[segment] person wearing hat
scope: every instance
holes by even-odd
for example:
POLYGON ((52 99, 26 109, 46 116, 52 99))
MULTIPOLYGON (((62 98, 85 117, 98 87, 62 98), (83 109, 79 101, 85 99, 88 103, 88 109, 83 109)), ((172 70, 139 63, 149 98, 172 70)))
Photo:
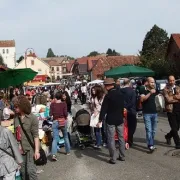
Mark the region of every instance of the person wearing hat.
POLYGON ((116 130, 118 135, 119 149, 119 160, 121 161, 125 161, 125 144, 123 134, 123 127, 124 129, 123 123, 124 103, 124 97, 121 91, 115 87, 115 82, 113 78, 108 78, 104 80, 104 85, 108 92, 106 95, 102 104, 101 110, 99 118, 99 122, 96 126, 100 126, 102 122, 106 115, 107 132, 108 146, 110 157, 109 163, 111 164, 115 164, 117 159, 116 149, 115 145, 115 141, 114 136, 116 130))

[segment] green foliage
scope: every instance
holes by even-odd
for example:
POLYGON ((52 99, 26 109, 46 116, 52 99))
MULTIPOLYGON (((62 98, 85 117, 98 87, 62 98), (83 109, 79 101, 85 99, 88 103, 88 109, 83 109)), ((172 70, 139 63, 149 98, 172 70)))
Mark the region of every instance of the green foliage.
POLYGON ((17 63, 20 63, 24 58, 24 56, 20 56, 18 60, 17 59, 17 63))
POLYGON ((47 58, 50 57, 56 57, 51 48, 49 48, 47 54, 47 58))
POLYGON ((148 31, 143 42, 143 45, 142 50, 140 53, 140 57, 141 65, 145 67, 149 68, 155 71, 157 76, 160 77, 164 76, 169 74, 169 65, 165 58, 167 50, 169 40, 168 35, 166 31, 160 28, 156 25, 155 24, 149 32, 148 31))
POLYGON ((89 53, 88 57, 95 56, 100 55, 98 54, 101 54, 96 51, 93 51, 89 53))
POLYGON ((108 56, 119 56, 121 54, 117 52, 116 51, 115 49, 113 50, 109 48, 106 53, 108 56))
POLYGON ((111 50, 109 47, 106 53, 107 55, 112 56, 113 54, 112 48, 111 50))

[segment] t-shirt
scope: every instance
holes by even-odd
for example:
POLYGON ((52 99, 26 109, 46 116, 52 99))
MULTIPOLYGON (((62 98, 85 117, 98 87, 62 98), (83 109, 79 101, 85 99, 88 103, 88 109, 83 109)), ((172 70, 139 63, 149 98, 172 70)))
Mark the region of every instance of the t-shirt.
MULTIPOLYGON (((151 94, 147 100, 142 103, 142 109, 144 114, 153 114, 157 113, 155 101, 156 93, 152 94, 151 94)), ((145 89, 141 91, 141 96, 146 95, 151 92, 147 89, 145 89)))

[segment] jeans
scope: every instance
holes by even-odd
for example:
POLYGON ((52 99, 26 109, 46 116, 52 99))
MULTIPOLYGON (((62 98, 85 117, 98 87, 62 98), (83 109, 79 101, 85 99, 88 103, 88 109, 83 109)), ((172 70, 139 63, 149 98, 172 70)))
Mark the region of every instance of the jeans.
POLYGON ((157 113, 153 114, 144 114, 144 120, 146 132, 146 138, 148 147, 153 146, 154 146, 154 139, 157 127, 157 113))
POLYGON ((102 139, 101 132, 101 128, 94 128, 96 139, 96 144, 97 146, 101 146, 102 144, 102 139))
POLYGON ((56 155, 57 153, 57 148, 58 148, 57 146, 59 138, 59 129, 61 129, 61 131, 62 131, 65 143, 65 147, 66 153, 69 153, 70 151, 70 144, 68 136, 67 127, 67 123, 66 121, 65 127, 59 127, 59 124, 57 120, 54 120, 53 123, 52 128, 53 132, 53 136, 52 149, 51 151, 52 155, 56 155))
POLYGON ((115 144, 115 138, 114 140, 115 130, 116 130, 118 134, 119 150, 119 156, 120 158, 124 158, 125 156, 125 143, 123 134, 124 126, 123 124, 119 125, 120 126, 111 125, 107 124, 107 131, 108 147, 109 151, 111 160, 115 162, 117 159, 116 149, 115 144))

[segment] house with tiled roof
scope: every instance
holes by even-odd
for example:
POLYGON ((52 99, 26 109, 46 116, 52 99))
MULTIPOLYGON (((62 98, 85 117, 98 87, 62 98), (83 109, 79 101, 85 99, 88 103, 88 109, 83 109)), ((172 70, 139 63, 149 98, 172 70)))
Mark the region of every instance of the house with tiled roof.
POLYGON ((166 58, 169 62, 172 70, 173 70, 175 76, 180 76, 180 33, 178 34, 171 34, 171 35, 168 46, 166 58))
POLYGON ((108 55, 104 56, 86 57, 78 58, 70 64, 68 64, 68 70, 70 73, 71 71, 73 75, 78 76, 88 76, 88 79, 93 80, 98 78, 103 78, 104 74, 104 72, 114 67, 120 66, 126 64, 136 64, 139 62, 139 58, 136 56, 107 56, 108 55))
POLYGON ((49 65, 50 69, 50 75, 51 73, 53 77, 54 76, 55 79, 64 78, 68 76, 72 75, 72 73, 68 73, 67 66, 68 63, 69 65, 69 61, 67 57, 51 57, 49 58, 41 58, 41 60, 42 60, 49 65))
POLYGON ((5 63, 7 67, 10 68, 14 68, 16 64, 16 51, 15 44, 15 40, 1 40, 0 43, 0 54, 2 57, 4 61, 4 65, 5 63))
POLYGON ((38 57, 37 56, 35 53, 31 53, 31 52, 21 61, 20 62, 20 63, 16 65, 15 69, 30 68, 38 73, 34 79, 34 81, 38 81, 41 85, 43 81, 44 82, 45 82, 47 77, 52 78, 50 72, 50 66, 45 62, 38 57))
POLYGON ((136 64, 140 61, 139 60, 138 56, 132 56, 128 55, 130 56, 108 56, 100 58, 92 69, 91 72, 91 79, 93 80, 99 78, 97 79, 102 79, 104 76, 104 72, 111 69, 112 68, 120 66, 127 64, 136 64))

